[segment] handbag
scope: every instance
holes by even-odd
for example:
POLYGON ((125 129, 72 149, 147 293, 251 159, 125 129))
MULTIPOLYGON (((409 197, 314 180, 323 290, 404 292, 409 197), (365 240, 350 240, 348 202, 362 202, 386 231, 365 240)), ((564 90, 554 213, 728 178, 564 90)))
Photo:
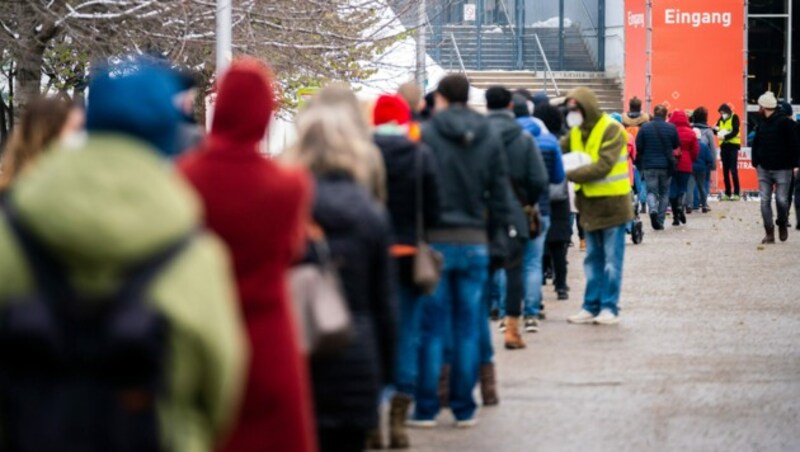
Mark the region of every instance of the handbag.
POLYGON ((413 261, 413 281, 416 286, 423 294, 430 295, 434 293, 438 285, 442 272, 444 260, 442 255, 431 247, 424 239, 424 221, 423 214, 424 199, 422 191, 422 181, 424 173, 422 170, 422 150, 417 148, 415 159, 415 170, 416 176, 415 187, 416 209, 415 214, 417 242, 416 245, 416 251, 413 261))
POLYGON ((304 352, 315 356, 332 354, 341 350, 350 344, 354 336, 351 314, 342 290, 338 274, 332 264, 327 242, 323 238, 309 242, 319 262, 303 263, 293 268, 290 273, 289 282, 297 322, 301 348, 304 352))

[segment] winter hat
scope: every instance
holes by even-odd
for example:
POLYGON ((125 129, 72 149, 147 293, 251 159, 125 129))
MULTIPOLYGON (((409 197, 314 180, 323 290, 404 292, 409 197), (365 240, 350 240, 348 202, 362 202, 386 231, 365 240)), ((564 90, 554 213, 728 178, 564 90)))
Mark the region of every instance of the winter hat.
POLYGON ((767 91, 759 97, 758 101, 758 105, 763 108, 768 109, 776 109, 778 102, 773 92, 767 91))
POLYGON ((220 79, 217 91, 211 130, 211 137, 243 145, 249 145, 259 142, 265 137, 275 106, 275 96, 272 86, 272 78, 271 73, 267 66, 255 58, 247 57, 234 61, 220 79))
POLYGON ((780 100, 778 104, 778 108, 781 114, 782 114, 790 118, 794 116, 793 108, 792 108, 791 104, 784 100, 780 100))
POLYGON ((177 132, 180 119, 180 114, 173 102, 173 96, 180 91, 180 84, 176 73, 166 66, 145 58, 136 58, 117 65, 100 67, 93 72, 89 87, 88 104, 86 114, 86 125, 89 132, 104 132, 119 133, 132 136, 150 143, 161 153, 166 156, 175 156, 179 151, 177 144, 177 132))
POLYGON ((534 104, 537 107, 542 104, 549 103, 549 98, 546 92, 544 91, 540 91, 533 95, 532 100, 534 104))
POLYGON ((397 95, 382 95, 376 101, 373 112, 373 125, 378 126, 383 124, 395 122, 398 125, 404 125, 409 123, 411 119, 411 113, 408 105, 403 98, 397 95))

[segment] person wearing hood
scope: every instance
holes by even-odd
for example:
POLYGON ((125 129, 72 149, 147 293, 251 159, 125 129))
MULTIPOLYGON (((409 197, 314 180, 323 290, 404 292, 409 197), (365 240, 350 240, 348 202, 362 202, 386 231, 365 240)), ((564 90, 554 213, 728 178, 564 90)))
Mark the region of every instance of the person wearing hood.
POLYGON ((559 131, 549 131, 547 127, 542 119, 534 115, 536 109, 550 104, 546 93, 542 92, 532 95, 527 89, 518 89, 513 92, 514 100, 514 113, 517 118, 523 118, 523 112, 527 112, 527 119, 520 121, 520 125, 533 136, 537 136, 541 133, 556 133, 559 131), (524 111, 520 101, 521 99, 525 99, 525 104, 524 111))
MULTIPOLYGON (((546 189, 542 191, 537 203, 540 217, 540 228, 539 235, 531 238, 526 247, 524 258, 525 302, 524 315, 524 327, 526 332, 537 332, 539 328, 539 319, 542 314, 542 295, 543 257, 545 253, 545 241, 548 234, 551 222, 550 195, 550 185, 562 183, 565 179, 562 157, 557 138, 549 132, 547 127, 543 124, 543 128, 536 130, 525 128, 533 137, 539 151, 542 156, 546 173, 546 189)), ((530 117, 531 113, 528 109, 528 104, 522 96, 514 95, 513 100, 514 113, 517 117, 517 122, 524 127, 530 117)), ((510 160, 510 168, 514 168, 514 162, 510 160)), ((540 107, 544 107, 547 103, 539 103, 540 107)))
MULTIPOLYGON (((180 250, 146 285, 145 299, 168 323, 165 348, 169 351, 163 376, 166 391, 156 396, 160 450, 212 452, 224 437, 239 405, 247 351, 225 247, 214 235, 202 231, 202 206, 190 186, 167 165, 177 154, 176 138, 179 115, 172 101, 179 88, 173 72, 140 59, 107 68, 95 68, 89 88, 86 142, 75 152, 52 152, 40 159, 35 169, 17 179, 5 203, 36 243, 62 267, 68 285, 84 300, 116 300, 131 267, 150 261, 182 243, 180 250)), ((36 291, 31 268, 5 217, 0 215, 0 311, 4 311, 10 301, 22 302, 36 291)), ((133 402, 150 404, 142 395, 133 402)), ((89 450, 103 449, 98 443, 89 450)), ((7 431, 0 419, 0 430, 7 431)))
POLYGON ((440 201, 438 183, 439 171, 430 149, 408 137, 408 128, 412 123, 412 114, 405 100, 398 95, 383 95, 377 99, 373 110, 374 141, 380 150, 386 167, 387 185, 387 206, 394 233, 394 241, 391 251, 397 272, 396 297, 399 307, 398 335, 394 382, 397 393, 391 400, 389 434, 391 448, 408 448, 410 444, 404 427, 410 405, 416 392, 420 339, 422 324, 423 295, 413 281, 413 264, 418 241, 419 223, 423 231, 438 221, 440 201))
POLYGON ((714 129, 720 141, 720 156, 722 163, 725 189, 725 193, 720 200, 726 201, 728 200, 737 201, 740 199, 740 186, 738 172, 738 155, 741 146, 740 131, 740 120, 737 114, 733 113, 731 107, 727 104, 721 104, 718 110, 720 117, 716 123, 714 129))
POLYGON ((254 59, 245 58, 233 62, 219 81, 210 134, 197 151, 187 154, 179 163, 180 169, 197 191, 203 201, 206 225, 221 237, 231 251, 238 294, 252 352, 244 399, 231 435, 220 450, 229 451, 295 450, 300 451, 316 451, 313 425, 308 372, 298 344, 290 301, 287 295, 286 277, 290 265, 302 255, 307 221, 310 214, 311 182, 305 172, 283 169, 259 153, 259 145, 268 130, 274 106, 274 95, 271 78, 265 65, 254 59))
MULTIPOLYGON (((507 289, 506 293, 505 346, 509 349, 525 348, 524 342, 519 334, 518 322, 524 303, 526 319, 525 329, 532 332, 539 329, 535 318, 538 314, 541 297, 539 297, 539 305, 529 307, 527 293, 529 289, 538 290, 541 295, 541 279, 536 283, 536 287, 530 287, 531 281, 523 276, 524 264, 528 259, 538 259, 535 255, 538 247, 539 277, 541 277, 541 263, 544 239, 549 225, 549 207, 543 212, 539 206, 540 222, 539 236, 531 237, 530 226, 525 210, 539 204, 541 197, 546 195, 548 176, 541 153, 534 138, 523 130, 515 116, 515 104, 512 100, 512 93, 504 87, 495 86, 488 89, 485 94, 487 104, 489 124, 493 131, 499 135, 504 146, 508 163, 512 193, 513 225, 518 234, 509 241, 509 254, 506 266, 507 289), (528 323, 529 310, 533 312, 528 323)), ((524 119, 530 118, 530 114, 526 114, 524 119)))
POLYGON ((666 121, 668 109, 662 105, 657 105, 654 109, 654 116, 653 120, 644 124, 636 136, 635 145, 637 153, 635 163, 642 173, 647 187, 647 194, 648 210, 653 230, 663 230, 666 214, 671 176, 675 168, 675 157, 672 151, 680 147, 680 139, 674 125, 666 121))
POLYGON ((759 114, 765 118, 759 126, 752 147, 752 164, 756 167, 759 181, 759 193, 761 201, 761 211, 766 234, 761 243, 768 244, 775 244, 775 224, 779 230, 779 238, 782 242, 788 240, 789 192, 793 170, 798 167, 800 160, 797 136, 794 129, 794 123, 784 115, 777 113, 778 102, 773 92, 767 91, 758 98, 759 114), (772 207, 773 191, 775 195, 777 210, 777 220, 774 219, 772 207))
POLYGON ((672 210, 673 226, 677 226, 686 223, 686 216, 684 211, 685 197, 688 187, 689 180, 692 176, 694 163, 697 159, 699 154, 699 148, 698 139, 689 122, 686 113, 682 110, 675 110, 670 117, 669 123, 675 126, 679 137, 680 145, 680 149, 675 151, 677 160, 676 168, 671 179, 669 194, 669 199, 672 210))
POLYGON ((463 75, 448 75, 440 81, 435 94, 437 113, 423 127, 422 139, 431 149, 439 168, 442 205, 439 222, 427 233, 432 246, 444 256, 443 275, 435 294, 426 300, 426 320, 423 332, 420 378, 414 413, 410 422, 413 426, 430 427, 435 425, 440 406, 437 391, 447 337, 453 337, 452 361, 450 376, 450 406, 460 427, 468 427, 476 424, 476 405, 472 393, 478 379, 479 361, 480 321, 482 293, 488 274, 489 257, 486 212, 502 225, 511 225, 513 220, 508 198, 508 172, 505 153, 499 137, 492 131, 486 118, 468 108, 469 82, 463 75))
POLYGON ((691 114, 692 127, 697 135, 700 148, 700 154, 693 167, 694 178, 690 180, 690 184, 688 192, 693 197, 692 202, 687 202, 686 208, 686 212, 690 213, 690 207, 693 209, 702 209, 702 213, 707 213, 710 209, 707 198, 709 194, 711 174, 717 167, 717 155, 718 151, 714 131, 708 124, 708 110, 702 106, 695 109, 691 114))
POLYGON ((579 324, 594 323, 607 325, 618 323, 618 305, 621 289, 627 223, 634 218, 630 196, 631 187, 628 176, 627 136, 622 126, 600 110, 596 95, 588 88, 580 87, 571 91, 567 97, 568 114, 566 119, 571 130, 560 142, 564 151, 582 153, 591 163, 567 171, 567 178, 576 183, 576 203, 581 216, 580 220, 586 232, 587 250, 584 265, 587 281, 583 306, 580 312, 568 318, 568 322, 579 324))

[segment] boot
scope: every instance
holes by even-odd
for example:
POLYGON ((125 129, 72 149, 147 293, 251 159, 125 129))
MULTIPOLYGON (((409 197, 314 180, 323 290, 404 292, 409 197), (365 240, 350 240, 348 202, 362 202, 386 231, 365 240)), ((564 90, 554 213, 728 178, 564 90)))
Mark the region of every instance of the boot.
POLYGON ((380 450, 384 448, 383 445, 381 432, 380 427, 377 427, 368 431, 366 439, 365 448, 369 450, 380 450))
POLYGON ((519 317, 506 317, 506 326, 507 326, 504 339, 505 341, 505 348, 511 350, 525 348, 525 344, 519 332, 519 317))
POLYGON ((406 449, 410 447, 410 443, 406 429, 405 424, 410 404, 412 399, 406 395, 398 394, 393 397, 391 401, 389 422, 390 446, 391 449, 406 449))
POLYGON ((687 220, 684 206, 683 202, 681 198, 677 198, 676 203, 678 210, 679 216, 679 220, 682 224, 686 224, 687 220))
POLYGON ((778 225, 779 233, 779 238, 781 242, 783 242, 787 241, 788 237, 788 224, 784 223, 785 224, 780 224, 778 225))
POLYGON ((495 367, 493 363, 489 363, 481 365, 480 372, 480 387, 482 400, 484 406, 489 406, 498 405, 499 401, 496 388, 495 367))
POLYGON ((654 212, 650 212, 649 217, 650 215, 651 226, 653 230, 657 230, 661 229, 659 227, 660 223, 659 221, 658 214, 654 212))
POLYGON ((669 200, 672 213, 672 226, 679 226, 680 224, 680 214, 678 210, 677 198, 670 198, 670 200, 669 200))
POLYGON ((438 389, 438 395, 440 403, 440 406, 444 408, 449 406, 449 391, 450 385, 449 381, 450 371, 450 364, 446 364, 442 366, 440 374, 438 389))
POLYGON ((765 236, 761 243, 764 244, 774 244, 775 242, 775 236, 774 234, 775 230, 774 226, 765 226, 766 235, 765 236))

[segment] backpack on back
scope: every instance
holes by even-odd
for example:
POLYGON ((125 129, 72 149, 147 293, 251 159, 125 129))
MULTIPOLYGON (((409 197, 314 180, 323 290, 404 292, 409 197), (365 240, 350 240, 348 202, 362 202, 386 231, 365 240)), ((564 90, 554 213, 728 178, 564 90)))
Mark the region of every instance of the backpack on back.
POLYGON ((107 297, 89 299, 75 292, 68 282, 65 270, 19 221, 14 210, 6 203, 0 201, 7 222, 27 260, 37 288, 30 295, 8 299, 0 311, 0 450, 16 452, 52 451, 115 451, 125 452, 161 450, 156 404, 164 393, 169 327, 167 320, 147 303, 145 292, 151 281, 187 246, 194 234, 188 234, 164 251, 131 269, 118 292, 107 297))

